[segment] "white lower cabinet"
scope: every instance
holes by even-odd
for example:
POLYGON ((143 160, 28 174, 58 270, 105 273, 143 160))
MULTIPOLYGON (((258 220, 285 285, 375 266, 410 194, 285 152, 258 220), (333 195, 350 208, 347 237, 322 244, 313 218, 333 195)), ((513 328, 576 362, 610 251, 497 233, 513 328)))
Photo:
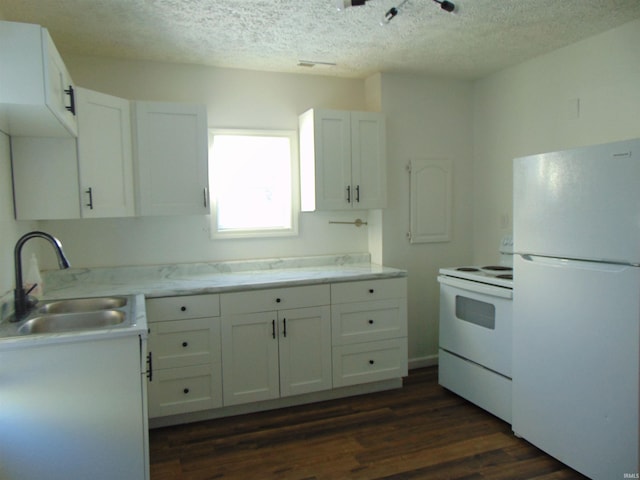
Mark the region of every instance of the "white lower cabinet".
POLYGON ((334 388, 406 376, 408 371, 406 278, 399 278, 335 284, 331 285, 332 305, 333 382, 334 388))
POLYGON ((221 295, 222 323, 222 351, 224 406, 233 405, 331 389, 331 334, 329 285, 319 285, 226 294, 221 295))
MULTIPOLYGON (((321 395, 335 388, 399 379, 407 374, 407 331, 406 278, 375 280, 244 291, 219 294, 147 299, 147 315, 150 328, 149 345, 153 363, 153 375, 148 385, 150 418, 155 418, 225 408, 217 417, 237 413, 250 404, 308 394, 321 395)), ((355 394, 346 389, 344 395, 355 394)), ((268 403, 270 409, 278 403, 268 403)))
POLYGON ((146 305, 150 333, 148 343, 152 361, 152 375, 148 383, 148 409, 150 418, 186 413, 222 407, 222 380, 220 334, 219 295, 199 295, 193 296, 167 297, 147 300, 146 305))
POLYGON ((84 479, 100 480, 129 479, 143 480, 149 478, 148 441, 147 419, 144 406, 145 390, 144 375, 145 339, 136 334, 121 337, 85 340, 76 339, 67 343, 37 342, 18 348, 5 348, 0 354, 0 479, 55 480, 84 479))

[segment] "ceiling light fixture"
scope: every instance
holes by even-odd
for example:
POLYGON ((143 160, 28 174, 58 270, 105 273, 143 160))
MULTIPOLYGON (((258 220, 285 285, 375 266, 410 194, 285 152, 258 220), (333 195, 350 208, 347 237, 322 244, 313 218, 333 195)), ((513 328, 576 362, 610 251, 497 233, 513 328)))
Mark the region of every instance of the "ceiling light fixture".
POLYGON ((436 3, 440 4, 440 8, 450 13, 454 12, 455 8, 455 4, 449 1, 445 0, 442 1, 438 0, 432 0, 436 3))
POLYGON ((361 6, 365 4, 368 0, 336 0, 335 2, 336 8, 340 11, 353 6, 361 6))
MULTIPOLYGON (((396 17, 402 8, 407 2, 409 0, 402 0, 398 5, 391 8, 386 12, 381 21, 381 25, 385 25, 389 23, 392 19, 396 17)), ((439 4, 440 8, 450 13, 454 12, 456 7, 454 3, 446 0, 431 0, 434 2, 439 4)))
MULTIPOLYGON (((390 8, 384 15, 381 21, 382 26, 388 24, 392 19, 396 17, 408 0, 402 0, 398 5, 390 8)), ((339 12, 347 8, 357 6, 363 6, 368 0, 335 0, 335 5, 339 12)), ((455 11, 456 7, 453 2, 446 0, 431 0, 439 5, 441 9, 451 13, 455 11)))

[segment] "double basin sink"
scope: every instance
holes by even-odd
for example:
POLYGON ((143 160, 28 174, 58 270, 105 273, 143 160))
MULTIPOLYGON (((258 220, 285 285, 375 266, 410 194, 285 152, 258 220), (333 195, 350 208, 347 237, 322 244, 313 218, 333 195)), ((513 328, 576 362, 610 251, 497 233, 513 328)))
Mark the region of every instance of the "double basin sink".
POLYGON ((11 324, 13 332, 5 332, 11 335, 24 335, 71 332, 131 326, 133 311, 132 304, 133 297, 123 296, 110 296, 108 297, 81 298, 38 302, 30 313, 24 320, 11 324))

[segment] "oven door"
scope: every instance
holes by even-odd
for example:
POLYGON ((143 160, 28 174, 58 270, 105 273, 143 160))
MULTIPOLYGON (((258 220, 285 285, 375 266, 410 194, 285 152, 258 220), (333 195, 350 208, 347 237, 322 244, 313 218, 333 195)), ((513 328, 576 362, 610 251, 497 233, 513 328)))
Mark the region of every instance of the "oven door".
POLYGON ((511 379, 512 339, 512 299, 513 291, 509 289, 440 275, 438 279, 440 286, 440 320, 439 343, 440 348, 462 358, 473 362, 511 379))

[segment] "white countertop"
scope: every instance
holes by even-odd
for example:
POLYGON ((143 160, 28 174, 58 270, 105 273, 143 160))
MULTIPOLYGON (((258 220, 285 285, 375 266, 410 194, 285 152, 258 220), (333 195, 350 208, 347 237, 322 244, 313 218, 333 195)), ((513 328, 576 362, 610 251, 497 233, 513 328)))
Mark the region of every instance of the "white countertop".
POLYGON ((369 263, 367 254, 266 260, 257 261, 126 267, 66 270, 48 272, 45 281, 45 297, 50 298, 65 298, 110 295, 141 294, 148 298, 168 296, 204 294, 317 284, 331 283, 407 276, 407 271, 369 263))

